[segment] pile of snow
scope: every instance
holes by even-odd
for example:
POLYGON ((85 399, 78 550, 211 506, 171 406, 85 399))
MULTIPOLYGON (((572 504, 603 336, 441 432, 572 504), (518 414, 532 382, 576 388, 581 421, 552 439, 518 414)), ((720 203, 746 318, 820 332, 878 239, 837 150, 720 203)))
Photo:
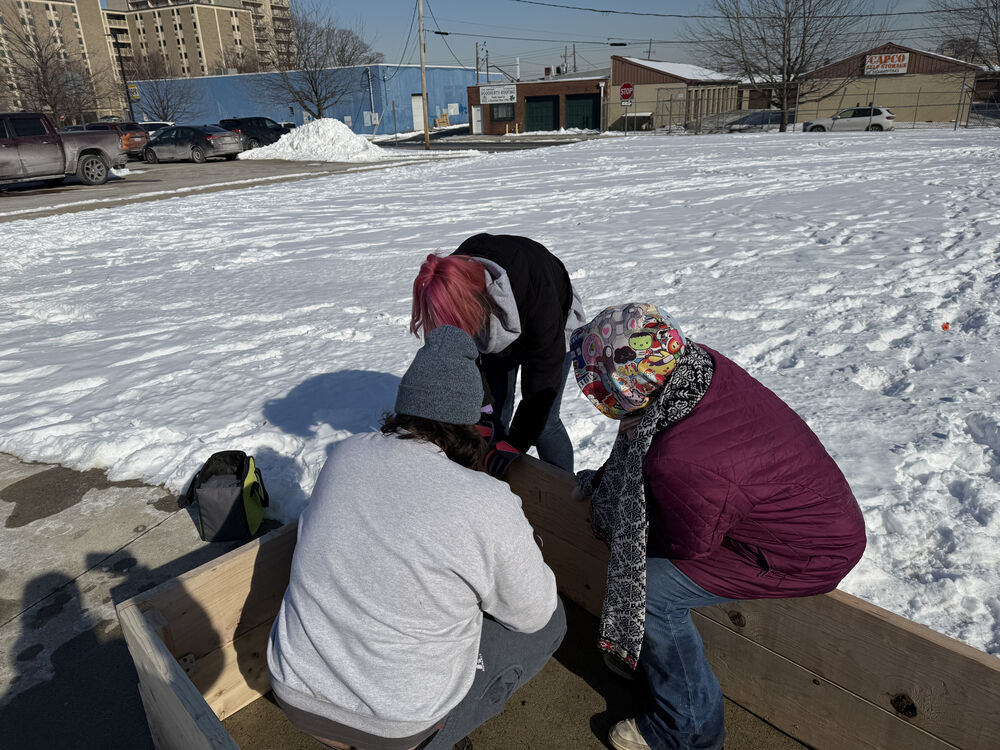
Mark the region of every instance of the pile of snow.
POLYGON ((356 134, 341 121, 329 117, 310 122, 285 134, 276 143, 243 152, 239 155, 240 159, 347 162, 374 162, 391 158, 385 151, 365 138, 356 134))
MULTIPOLYGON (((274 516, 291 519, 304 507, 332 442, 376 428, 420 342, 407 332, 413 275, 428 252, 451 252, 466 237, 481 231, 529 235, 562 258, 591 316, 607 305, 639 300, 657 303, 676 317, 686 334, 736 360, 799 412, 828 447, 853 487, 867 522, 869 548, 840 588, 990 653, 1000 654, 1000 420, 998 393, 1000 310, 1000 182, 997 178, 1000 129, 777 136, 594 139, 557 148, 484 155, 474 162, 433 161, 398 169, 369 170, 236 192, 178 197, 144 204, 142 211, 100 210, 4 224, 0 263, 0 452, 81 469, 104 466, 113 480, 141 479, 179 491, 212 451, 239 448, 254 455, 265 476, 274 516)), ((574 443, 577 468, 595 468, 608 456, 618 424, 601 416, 570 382, 562 400, 562 418, 574 443)))

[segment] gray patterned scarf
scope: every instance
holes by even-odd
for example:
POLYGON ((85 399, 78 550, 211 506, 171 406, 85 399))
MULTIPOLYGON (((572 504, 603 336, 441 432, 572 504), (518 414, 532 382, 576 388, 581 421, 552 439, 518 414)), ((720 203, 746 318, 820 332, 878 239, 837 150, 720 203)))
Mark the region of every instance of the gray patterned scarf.
POLYGON ((660 393, 645 409, 642 418, 631 437, 620 432, 615 442, 598 487, 593 489, 594 470, 585 470, 576 474, 581 488, 591 496, 592 524, 597 537, 609 543, 610 553, 598 644, 603 651, 616 657, 634 671, 637 665, 644 633, 646 590, 646 556, 648 527, 643 472, 643 463, 654 437, 687 416, 706 393, 714 372, 714 364, 710 356, 697 344, 688 341, 685 353, 660 393))

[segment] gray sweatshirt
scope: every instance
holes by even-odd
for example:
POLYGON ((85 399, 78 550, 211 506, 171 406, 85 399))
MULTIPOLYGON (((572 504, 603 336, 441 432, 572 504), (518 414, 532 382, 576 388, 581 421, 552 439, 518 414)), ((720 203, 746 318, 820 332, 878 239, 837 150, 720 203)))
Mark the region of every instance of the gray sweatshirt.
POLYGON ((433 444, 374 433, 354 436, 334 445, 300 521, 288 588, 270 634, 268 661, 274 693, 286 704, 381 737, 405 737, 421 732, 445 716, 466 694, 474 678, 484 611, 515 631, 536 632, 548 622, 556 607, 556 581, 538 549, 518 498, 505 483, 452 462, 433 444))

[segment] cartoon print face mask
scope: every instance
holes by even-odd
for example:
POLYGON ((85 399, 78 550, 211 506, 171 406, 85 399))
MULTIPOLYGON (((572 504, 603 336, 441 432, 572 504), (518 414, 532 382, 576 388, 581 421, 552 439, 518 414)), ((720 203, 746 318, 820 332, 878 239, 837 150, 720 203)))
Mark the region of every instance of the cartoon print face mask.
POLYGON ((652 396, 662 388, 685 351, 686 340, 679 327, 667 314, 660 313, 654 305, 647 303, 631 303, 625 305, 606 308, 589 323, 575 330, 571 339, 575 375, 582 392, 606 416, 617 420, 647 406, 652 396))

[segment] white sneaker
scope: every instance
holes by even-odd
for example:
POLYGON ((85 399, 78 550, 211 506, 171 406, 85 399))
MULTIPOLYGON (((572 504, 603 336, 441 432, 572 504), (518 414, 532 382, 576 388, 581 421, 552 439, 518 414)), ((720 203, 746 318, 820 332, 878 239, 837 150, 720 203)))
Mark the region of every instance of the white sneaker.
POLYGON ((651 750, 649 745, 644 739, 637 728, 635 719, 630 718, 619 722, 613 726, 609 732, 608 738, 611 745, 617 750, 651 750))

